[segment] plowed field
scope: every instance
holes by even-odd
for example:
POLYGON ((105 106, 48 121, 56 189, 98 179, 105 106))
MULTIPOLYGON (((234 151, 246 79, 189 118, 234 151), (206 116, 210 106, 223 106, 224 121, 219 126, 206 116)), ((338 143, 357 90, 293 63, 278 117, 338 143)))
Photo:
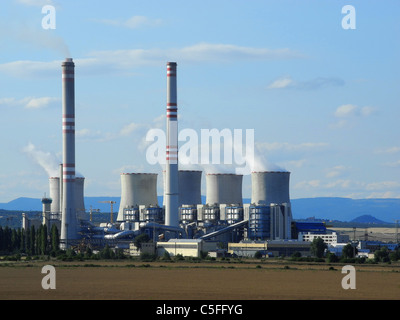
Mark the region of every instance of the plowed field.
POLYGON ((346 274, 342 274, 342 265, 294 264, 265 263, 261 264, 176 263, 109 262, 77 263, 50 263, 56 267, 56 289, 43 289, 41 283, 44 276, 41 272, 42 266, 49 263, 35 263, 0 266, 0 300, 15 299, 46 299, 50 300, 81 299, 99 300, 103 299, 162 300, 224 300, 237 299, 244 300, 305 299, 309 300, 318 299, 328 300, 337 299, 380 299, 391 300, 400 298, 400 267, 396 265, 356 265, 356 289, 343 289, 341 283, 346 274))

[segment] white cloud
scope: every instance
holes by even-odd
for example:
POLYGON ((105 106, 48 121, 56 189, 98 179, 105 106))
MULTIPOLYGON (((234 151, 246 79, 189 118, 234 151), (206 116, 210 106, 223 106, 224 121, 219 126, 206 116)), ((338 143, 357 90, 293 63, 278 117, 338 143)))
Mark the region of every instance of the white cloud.
POLYGON ((366 196, 366 198, 374 199, 381 198, 386 198, 399 199, 400 197, 400 192, 397 192, 387 191, 385 192, 374 192, 366 196))
POLYGON ((385 166, 396 168, 394 167, 400 167, 400 160, 397 160, 397 161, 386 163, 385 166))
POLYGON ((59 76, 61 68, 62 61, 52 61, 48 62, 32 61, 26 60, 24 61, 17 61, 6 63, 0 65, 0 72, 11 76, 20 78, 33 77, 35 78, 40 77, 46 77, 50 76, 55 77, 59 76))
POLYGON ((272 82, 268 87, 270 89, 280 89, 289 87, 293 82, 294 81, 290 78, 292 77, 282 77, 272 82))
MULTIPOLYGON (((133 122, 123 126, 119 131, 115 132, 104 132, 100 130, 95 130, 87 128, 83 128, 75 131, 76 138, 84 140, 92 140, 98 142, 102 142, 109 141, 123 137, 128 136, 134 132, 140 130, 146 129, 151 127, 146 124, 139 124, 133 122)), ((137 137, 145 136, 145 134, 142 135, 138 134, 137 137)))
MULTIPOLYGON (((75 63, 81 75, 97 75, 100 73, 107 74, 114 73, 126 75, 132 73, 132 69, 138 67, 143 66, 154 65, 158 66, 166 61, 176 61, 188 63, 201 63, 205 62, 209 63, 232 62, 243 60, 263 60, 292 59, 303 58, 300 54, 289 49, 274 49, 247 47, 225 44, 221 44, 199 43, 194 45, 181 48, 157 49, 140 49, 120 50, 98 51, 91 52, 86 58, 74 58, 75 63)), ((59 76, 62 61, 55 61, 43 62, 26 60, 0 64, 0 73, 4 73, 16 77, 59 76)))
POLYGON ((26 108, 31 109, 36 109, 46 107, 55 102, 59 102, 60 100, 59 98, 47 97, 42 97, 40 98, 30 98, 27 102, 25 106, 26 108))
POLYGON ((345 104, 347 105, 342 105, 337 108, 335 112, 335 116, 338 117, 345 117, 350 116, 355 114, 358 107, 354 105, 350 104, 345 104))
POLYGON ((331 188, 337 188, 346 189, 351 187, 351 186, 355 183, 350 180, 338 179, 340 180, 338 180, 331 182, 328 183, 324 185, 324 188, 330 189, 331 188))
POLYGON ((344 166, 340 165, 341 166, 336 166, 328 170, 328 171, 326 175, 327 178, 331 178, 336 177, 342 175, 345 170, 348 169, 344 166))
POLYGON ((283 166, 288 167, 293 167, 300 168, 304 166, 308 161, 307 159, 300 159, 298 160, 293 160, 287 161, 282 163, 283 166))
POLYGON ((320 187, 321 181, 319 180, 310 180, 308 181, 302 181, 297 183, 294 187, 294 188, 299 189, 304 189, 315 188, 320 187))
POLYGON ((286 76, 277 79, 271 83, 268 87, 268 89, 285 89, 289 88, 291 89, 310 90, 314 90, 325 87, 334 86, 343 86, 345 82, 341 79, 333 77, 318 77, 310 80, 302 81, 294 81, 290 76, 286 76))
POLYGON ((60 99, 59 98, 51 97, 41 97, 37 98, 33 97, 25 97, 27 98, 19 99, 20 100, 13 98, 1 98, 0 101, 0 106, 17 107, 21 106, 28 109, 38 109, 48 107, 60 101, 60 99))
POLYGON ((145 126, 146 126, 145 124, 141 124, 133 123, 132 121, 132 123, 125 125, 120 131, 120 135, 125 136, 130 134, 135 131, 144 127, 145 126))
POLYGON ((376 108, 368 106, 361 107, 356 105, 350 104, 345 104, 340 106, 335 110, 334 115, 338 120, 336 120, 338 121, 330 126, 333 128, 342 128, 349 124, 350 120, 354 120, 356 118, 368 117, 376 112, 376 108))
POLYGON ((385 153, 392 154, 400 152, 400 147, 396 146, 387 148, 383 149, 380 149, 375 152, 377 153, 385 153))
POLYGON ((53 3, 53 1, 51 0, 14 0, 18 3, 23 5, 34 6, 39 6, 41 7, 45 5, 52 5, 53 3))
POLYGON ((259 150, 268 151, 284 150, 285 151, 300 151, 309 149, 322 148, 326 147, 330 144, 327 143, 321 142, 306 142, 297 144, 293 144, 285 142, 275 142, 271 143, 265 142, 256 142, 256 146, 259 150))
POLYGON ((380 181, 382 182, 378 182, 368 183, 365 188, 367 189, 365 190, 377 190, 388 189, 399 188, 400 186, 400 182, 394 181, 380 181))
POLYGON ((335 116, 339 118, 342 118, 354 116, 368 116, 374 113, 377 110, 374 108, 369 106, 361 107, 351 104, 346 104, 338 107, 335 112, 335 116))
POLYGON ((162 25, 162 20, 160 19, 154 19, 143 16, 133 16, 130 18, 125 20, 121 19, 108 19, 96 20, 99 22, 108 25, 119 27, 124 27, 132 29, 136 29, 142 27, 156 27, 162 25))

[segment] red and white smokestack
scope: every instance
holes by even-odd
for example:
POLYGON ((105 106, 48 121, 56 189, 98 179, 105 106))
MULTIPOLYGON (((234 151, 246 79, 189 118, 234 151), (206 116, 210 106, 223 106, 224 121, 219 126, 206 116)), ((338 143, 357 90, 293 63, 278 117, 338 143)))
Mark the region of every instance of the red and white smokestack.
POLYGON ((62 181, 63 185, 62 210, 61 239, 68 247, 68 240, 78 238, 77 220, 76 216, 75 201, 74 197, 75 193, 75 92, 74 71, 75 65, 71 58, 67 58, 62 64, 62 121, 63 143, 63 162, 62 181))
POLYGON ((179 221, 178 208, 179 204, 178 173, 178 132, 177 109, 177 64, 174 62, 168 62, 167 65, 167 133, 166 156, 166 163, 165 208, 165 225, 179 226, 179 221))

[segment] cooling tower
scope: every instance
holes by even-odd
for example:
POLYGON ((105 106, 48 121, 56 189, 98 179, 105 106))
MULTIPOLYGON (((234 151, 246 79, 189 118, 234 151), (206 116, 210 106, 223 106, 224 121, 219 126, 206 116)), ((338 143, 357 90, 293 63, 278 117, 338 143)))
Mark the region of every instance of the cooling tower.
POLYGON ((206 204, 211 205, 215 203, 218 204, 237 204, 242 205, 242 180, 243 176, 234 174, 206 174, 206 204))
POLYGON ((177 109, 177 64, 174 62, 167 62, 167 121, 166 126, 167 130, 166 149, 166 173, 165 196, 165 225, 174 226, 179 226, 179 220, 178 209, 179 205, 178 156, 178 132, 177 109))
POLYGON ((85 178, 83 177, 76 177, 75 182, 75 199, 74 197, 75 203, 75 207, 77 214, 77 216, 81 218, 81 220, 84 216, 85 211, 84 198, 84 184, 85 178))
POLYGON ((78 239, 78 229, 75 205, 75 119, 75 106, 74 63, 71 58, 67 58, 62 64, 62 121, 63 143, 63 173, 62 178, 63 182, 62 211, 61 233, 60 240, 65 242, 65 246, 68 247, 67 240, 74 239, 78 239))
POLYGON ((118 214, 117 221, 124 221, 123 213, 125 208, 130 208, 135 206, 144 205, 148 206, 153 205, 158 205, 157 194, 157 174, 145 173, 121 173, 121 197, 119 210, 118 214))
POLYGON ((179 205, 196 205, 202 203, 201 198, 201 181, 202 171, 184 170, 179 170, 179 205))
MULTIPOLYGON (((196 205, 202 203, 201 196, 201 183, 202 171, 188 170, 179 170, 178 174, 179 184, 179 207, 183 205, 196 205)), ((164 170, 163 172, 164 190, 163 205, 165 205, 165 197, 166 177, 166 173, 164 170)))
POLYGON ((49 182, 50 198, 52 199, 51 208, 51 212, 56 213, 60 212, 60 178, 58 177, 51 177, 49 178, 49 182))
POLYGON ((289 190, 289 184, 290 172, 270 171, 266 171, 264 172, 253 172, 251 177, 252 181, 252 192, 251 203, 258 205, 259 204, 264 204, 268 205, 272 203, 279 204, 290 203, 289 190))

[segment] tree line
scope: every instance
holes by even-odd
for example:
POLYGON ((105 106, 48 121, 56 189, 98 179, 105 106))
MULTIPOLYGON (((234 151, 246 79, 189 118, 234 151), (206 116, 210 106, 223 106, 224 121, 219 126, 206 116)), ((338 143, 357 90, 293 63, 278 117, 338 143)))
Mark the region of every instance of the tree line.
POLYGON ((59 244, 60 244, 58 228, 53 224, 49 233, 47 226, 41 224, 37 229, 33 226, 25 230, 24 228, 13 229, 7 226, 4 228, 0 225, 0 254, 6 255, 15 254, 25 254, 29 256, 36 255, 56 255, 60 251, 59 244))

